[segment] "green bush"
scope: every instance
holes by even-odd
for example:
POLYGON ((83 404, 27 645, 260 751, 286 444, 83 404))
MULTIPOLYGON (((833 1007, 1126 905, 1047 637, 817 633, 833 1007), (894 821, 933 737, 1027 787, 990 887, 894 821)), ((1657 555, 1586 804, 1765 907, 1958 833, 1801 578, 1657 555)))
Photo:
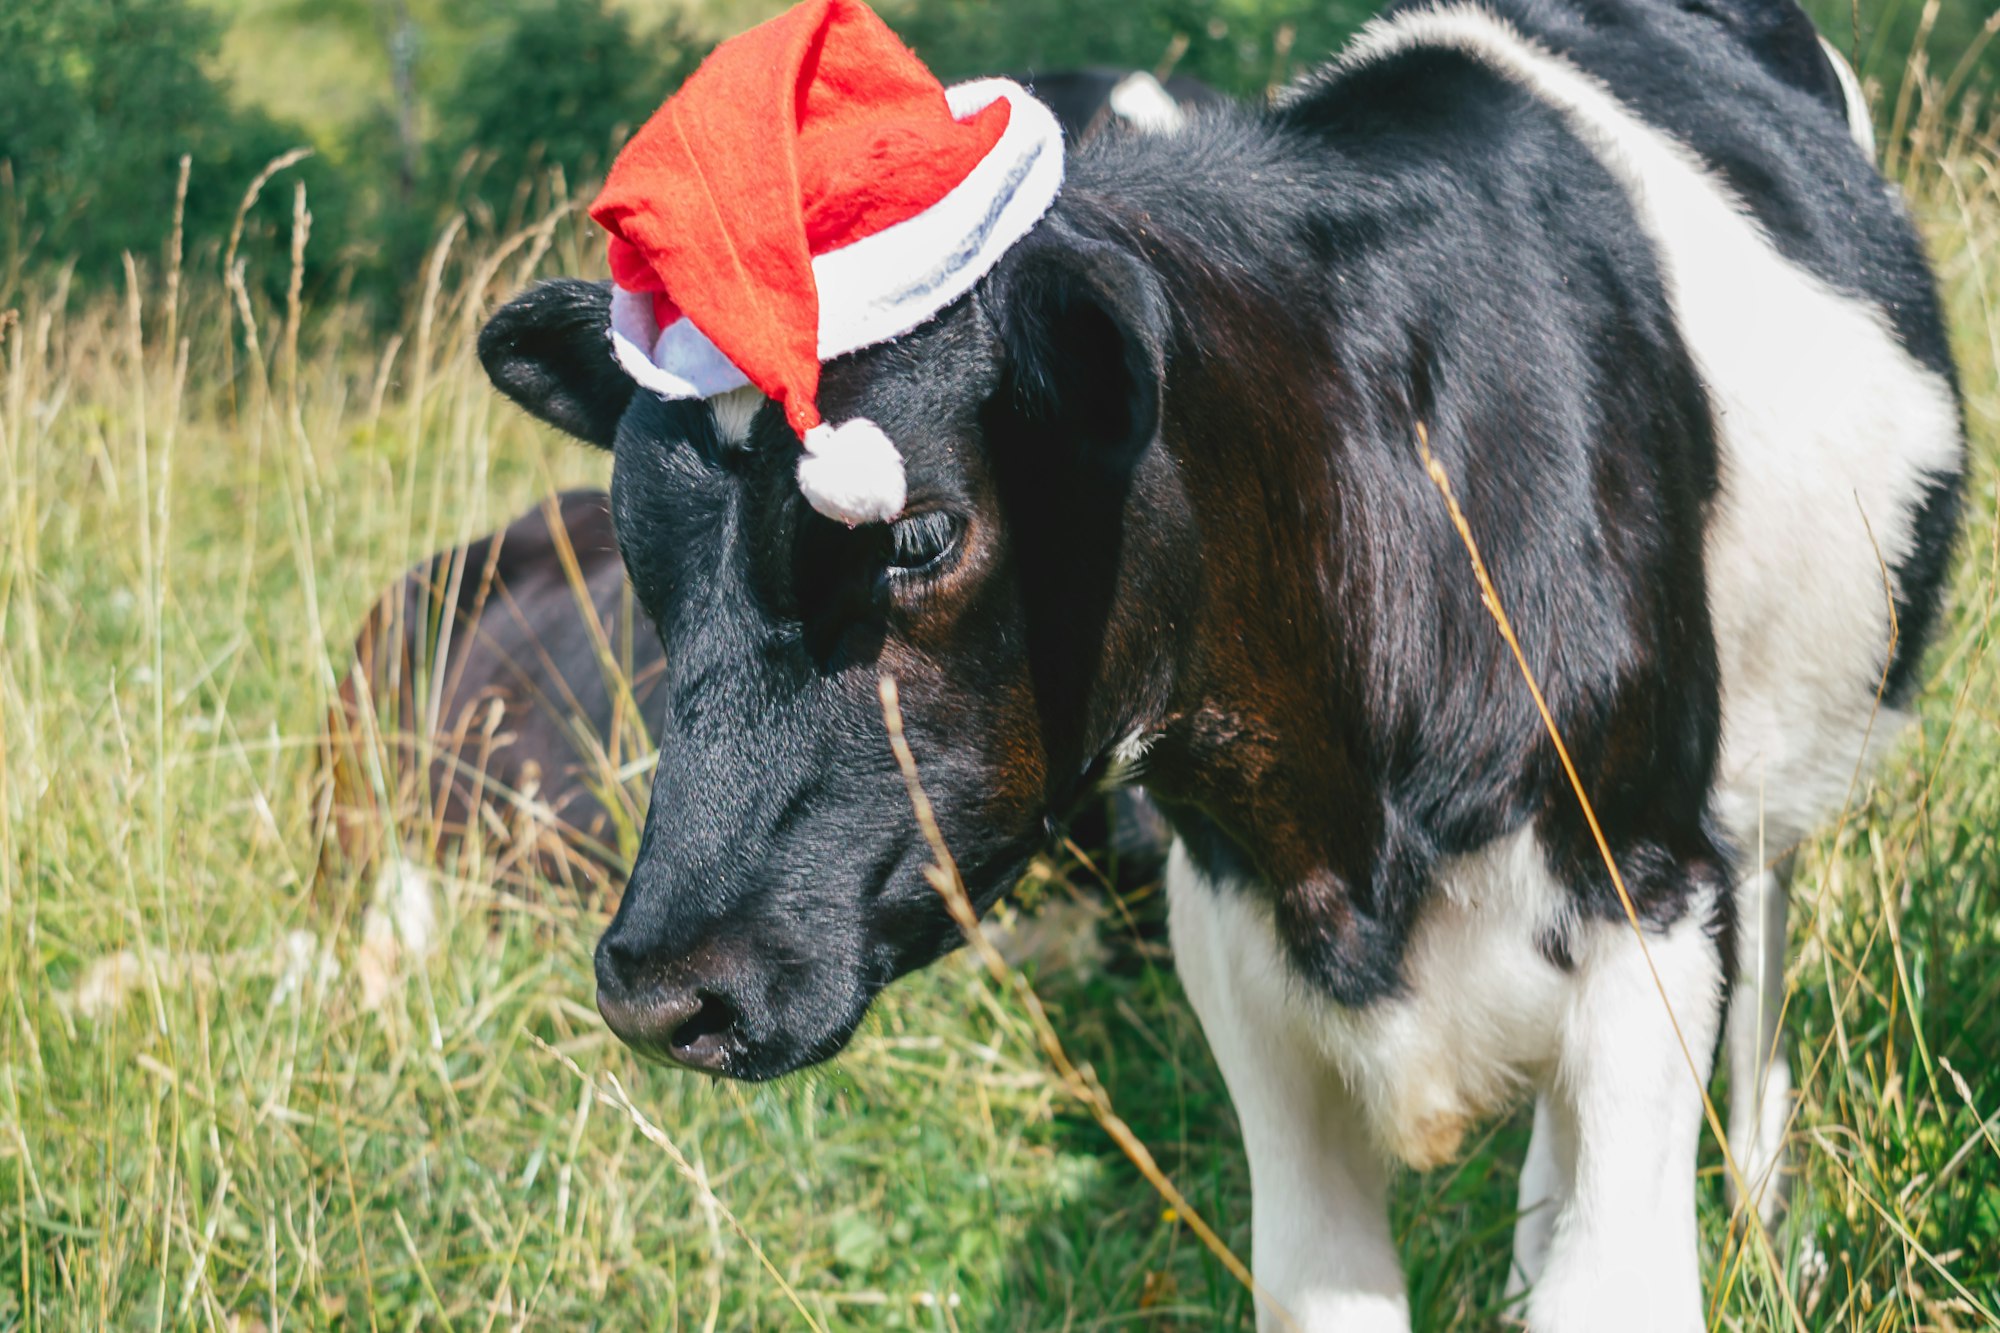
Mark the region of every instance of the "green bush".
POLYGON ((1066 0, 884 0, 882 14, 919 55, 947 80, 1000 71, 1045 71, 1089 64, 1154 69, 1167 66, 1229 92, 1251 96, 1328 56, 1377 7, 1368 0, 1323 0, 1309 5, 1292 0, 1141 0, 1118 4, 1080 4, 1066 0))
MULTIPOLYGON (((716 0, 686 10, 714 28, 696 39, 675 23, 639 29, 609 0, 501 0, 473 11, 424 4, 397 11, 420 52, 409 122, 422 137, 415 149, 401 135, 389 76, 390 10, 375 0, 332 6, 381 68, 360 62, 376 113, 332 125, 298 175, 307 182, 314 221, 307 276, 309 292, 340 283, 392 320, 440 229, 462 212, 472 234, 507 232, 564 198, 585 197, 625 138, 681 81, 717 37, 739 30, 773 6, 716 0)), ((300 129, 234 101, 212 72, 225 20, 192 0, 0 0, 0 273, 75 260, 85 287, 119 280, 121 252, 151 261, 168 238, 180 155, 193 161, 186 211, 189 255, 196 260, 223 244, 246 183, 275 155, 309 141, 300 129)), ((1378 6, 1371 0, 1131 0, 1085 5, 1072 0, 878 0, 885 19, 945 78, 1101 64, 1178 72, 1251 97, 1329 56, 1378 6)), ((1928 77, 1980 97, 2000 86, 2000 43, 1981 46, 1984 0, 1862 0, 1804 0, 1829 37, 1885 89, 1878 112, 1887 122, 1909 51, 1927 24, 1928 77)), ((290 231, 291 187, 280 181, 251 215, 245 241, 252 274, 282 287, 290 231)), ((310 60, 311 49, 278 25, 259 59, 310 60)))
MULTIPOLYGON (((170 234, 180 157, 192 157, 185 215, 189 250, 223 243, 248 181, 271 159, 303 142, 303 136, 263 113, 235 107, 205 69, 220 41, 220 22, 182 0, 64 0, 56 4, 0 4, 0 160, 7 174, 8 244, 16 261, 75 261, 84 284, 117 281, 125 251, 144 261, 159 255, 170 234)), ((340 180, 329 164, 306 167, 316 234, 338 235, 345 210, 340 180)), ((251 220, 250 245, 289 244, 290 194, 275 190, 251 220)), ((313 254, 331 257, 334 247, 315 245, 313 254)))
POLYGON ((618 148, 680 83, 703 51, 670 26, 640 37, 621 13, 608 10, 600 0, 553 0, 524 10, 501 44, 471 53, 442 112, 444 125, 436 146, 445 165, 455 171, 468 151, 479 157, 472 189, 489 203, 510 197, 519 182, 551 168, 560 168, 572 182, 603 173, 618 148))

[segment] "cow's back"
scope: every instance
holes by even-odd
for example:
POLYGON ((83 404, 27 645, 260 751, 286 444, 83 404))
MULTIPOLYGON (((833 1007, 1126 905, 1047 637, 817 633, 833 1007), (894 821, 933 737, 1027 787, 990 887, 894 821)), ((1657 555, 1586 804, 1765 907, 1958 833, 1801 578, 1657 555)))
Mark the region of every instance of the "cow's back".
POLYGON ((1954 521, 1963 442, 1956 387, 1935 290, 1900 198, 1857 147, 1837 96, 1811 77, 1816 38, 1791 20, 1788 0, 1735 0, 1719 7, 1637 0, 1494 0, 1485 5, 1395 8, 1358 40, 1349 68, 1449 50, 1475 61, 1558 112, 1584 147, 1619 183, 1657 263, 1677 332, 1700 375, 1715 426, 1716 492, 1706 509, 1703 562, 1725 713, 1717 804, 1740 845, 1760 835, 1786 846, 1838 807, 1859 758, 1896 729, 1876 719, 1879 698, 1892 709, 1906 698, 1938 604, 1954 521), (1893 611, 1880 574, 1885 566, 1894 585, 1893 611))

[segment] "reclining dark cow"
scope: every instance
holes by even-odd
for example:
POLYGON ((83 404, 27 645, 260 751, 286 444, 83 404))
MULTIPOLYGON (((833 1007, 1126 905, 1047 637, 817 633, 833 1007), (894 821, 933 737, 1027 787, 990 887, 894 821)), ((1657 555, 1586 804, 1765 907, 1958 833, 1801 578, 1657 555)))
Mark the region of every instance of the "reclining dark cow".
POLYGON ((1486 6, 1393 7, 1337 61, 1266 108, 1204 112, 1171 136, 1105 136, 1072 155, 1056 205, 967 295, 918 330, 825 363, 817 395, 828 417, 875 421, 904 456, 909 495, 895 522, 844 527, 800 499, 800 436, 753 390, 674 402, 635 387, 606 351, 607 288, 583 281, 543 285, 497 315, 481 342, 494 381, 528 409, 614 454, 613 518, 640 601, 666 638, 666 711, 650 814, 625 900, 598 948, 599 1005, 614 1031, 646 1055, 737 1078, 769 1079, 839 1052, 880 988, 957 944, 884 733, 877 678, 893 675, 924 784, 977 902, 990 905, 1068 811, 1106 780, 1143 784, 1179 835, 1168 877, 1177 964, 1239 1109, 1253 1179, 1254 1268, 1274 1299, 1308 1330, 1406 1329, 1408 1302, 1384 1208, 1388 1163, 1447 1161, 1472 1123, 1526 1092, 1539 1098, 1515 1251, 1536 1330, 1701 1329, 1694 1181, 1700 1098, 1732 976, 1739 978, 1736 1158, 1753 1179, 1776 1159, 1785 1105, 1754 1095, 1782 948, 1784 889, 1769 867, 1840 805, 1858 760, 1879 754, 1917 683, 1955 525, 1962 427, 1935 291, 1904 210, 1855 143, 1834 71, 1790 0, 1490 0, 1486 6), (1635 930, 1419 452, 1424 437, 1453 485, 1637 911, 1635 930))
POLYGON ((397 853, 445 861, 472 835, 484 844, 491 879, 531 876, 594 890, 617 886, 624 879, 616 796, 624 768, 644 761, 661 722, 663 652, 657 633, 631 598, 603 492, 576 490, 537 505, 500 531, 424 560, 370 610, 331 714, 323 768, 328 778, 332 847, 354 861, 380 858, 383 838, 427 838, 428 846, 399 846, 397 853))

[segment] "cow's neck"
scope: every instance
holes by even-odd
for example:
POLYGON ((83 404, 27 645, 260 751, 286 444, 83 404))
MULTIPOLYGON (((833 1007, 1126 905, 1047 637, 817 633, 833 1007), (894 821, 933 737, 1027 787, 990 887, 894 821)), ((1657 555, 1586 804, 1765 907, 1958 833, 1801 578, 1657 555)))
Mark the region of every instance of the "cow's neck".
MULTIPOLYGON (((1338 317, 1310 295, 1315 286, 1296 252, 1259 253, 1254 240, 1284 234, 1270 225, 1235 229, 1244 246, 1222 263, 1173 228, 1173 219, 1149 216, 1137 240, 1167 284, 1176 318, 1161 441, 1177 495, 1194 514, 1191 558, 1199 570, 1191 626, 1179 635, 1158 711, 1148 719, 1144 779, 1206 872, 1260 883, 1303 954, 1338 962, 1326 980, 1338 996, 1361 1001, 1394 986, 1394 950, 1373 947, 1401 925, 1376 919, 1376 903, 1406 901, 1382 877, 1414 872, 1407 829, 1399 832, 1368 767, 1362 672, 1351 650, 1369 631, 1361 497, 1373 488, 1348 484, 1351 460, 1338 423, 1352 418, 1353 386, 1340 383, 1330 351, 1338 317)), ((1233 206, 1226 189, 1194 208, 1233 206)))

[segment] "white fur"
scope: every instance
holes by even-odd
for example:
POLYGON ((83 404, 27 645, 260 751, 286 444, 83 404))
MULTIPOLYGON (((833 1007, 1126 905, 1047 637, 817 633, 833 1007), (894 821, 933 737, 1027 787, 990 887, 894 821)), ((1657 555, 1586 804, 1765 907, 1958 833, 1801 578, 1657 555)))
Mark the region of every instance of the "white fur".
MULTIPOLYGON (((1702 1327, 1693 1176, 1701 1125, 1699 1093, 1721 1019, 1720 960, 1706 930, 1715 904, 1699 902, 1672 928, 1638 937, 1627 922, 1569 922, 1533 840, 1523 833, 1450 865, 1410 940, 1404 996, 1350 1012, 1306 991, 1292 977, 1255 888, 1203 884, 1178 849, 1168 871, 1176 958, 1239 1108, 1251 1163, 1257 1272, 1310 1330, 1407 1327, 1397 1303, 1382 1295, 1380 1192, 1356 1138, 1420 1165, 1449 1155, 1465 1125, 1527 1083, 1540 1089, 1510 1287, 1528 1290, 1528 1324, 1539 1333, 1613 1329, 1689 1333, 1702 1327), (1535 947, 1550 927, 1569 927, 1574 971, 1560 972, 1535 947)), ((1961 444, 1950 388, 1900 348, 1880 311, 1837 292, 1782 257, 1739 201, 1683 146, 1637 119, 1607 89, 1481 10, 1465 6, 1413 12, 1370 25, 1346 57, 1351 66, 1419 45, 1461 48, 1557 109, 1627 190, 1658 257, 1680 330, 1707 385, 1719 425, 1722 483, 1705 550, 1723 684, 1724 744, 1716 804, 1739 848, 1786 847, 1838 808, 1857 758, 1883 747, 1896 719, 1874 719, 1875 688, 1890 649, 1887 599, 1878 570, 1904 556, 1927 473, 1956 470, 1961 444)), ((1771 1053, 1782 990, 1783 887, 1758 856, 1743 868, 1746 979, 1735 998, 1736 1138, 1753 1181, 1780 1160, 1789 1080, 1771 1053)))
POLYGON ((1575 1145, 1569 1118, 1556 1116, 1547 1094, 1537 1097, 1529 1148, 1522 1166, 1517 1189, 1517 1214, 1513 1242, 1513 1258, 1504 1292, 1510 1303, 1524 1296, 1541 1275, 1553 1246, 1557 1219, 1573 1188, 1575 1145))
POLYGON ((747 442, 756 415, 766 400, 763 395, 752 387, 747 386, 716 395, 709 400, 709 406, 719 437, 725 445, 740 445, 747 442))
POLYGON ((1674 927, 1645 937, 1659 983, 1627 922, 1571 921, 1533 838, 1517 834, 1452 864, 1412 939, 1405 997, 1348 1012, 1297 980, 1255 886, 1207 883, 1177 844, 1169 864, 1170 923, 1178 969, 1236 1103, 1251 1166, 1254 1262, 1259 1279, 1309 1333, 1408 1329, 1408 1312, 1387 1231, 1382 1179, 1391 1158, 1432 1166, 1456 1154, 1462 1132, 1528 1082, 1545 1088, 1523 1197, 1535 1222, 1517 1239, 1518 1289, 1535 1279, 1530 1326, 1538 1330, 1692 1330, 1700 1326, 1700 1287, 1695 1242, 1694 1165, 1701 1124, 1699 1089, 1719 1022, 1720 961, 1705 931, 1714 904, 1698 901, 1674 927), (1575 966, 1564 972, 1536 944, 1551 928, 1566 929, 1575 966), (1691 1073, 1667 1015, 1670 1005, 1697 1066, 1691 1073))
MULTIPOLYGON (((1252 1185, 1252 1265, 1259 1282, 1304 1333, 1408 1333, 1409 1315, 1403 1276, 1386 1213, 1387 1168, 1364 1125, 1356 1100, 1324 1057, 1311 1003, 1301 992, 1279 950, 1269 914, 1238 886, 1212 886, 1195 871, 1182 845, 1175 843, 1167 869, 1171 935, 1177 969, 1230 1091, 1244 1138, 1252 1185)), ((1259 1328, 1267 1333, 1288 1326, 1266 1306, 1259 1306, 1259 1328)))
MULTIPOLYGON (((1729 1137, 1731 1152, 1763 1220, 1770 1224, 1785 1199, 1785 1134, 1791 1110, 1791 1074, 1779 1022, 1784 1007, 1788 885, 1780 874, 1761 870, 1739 892, 1737 976, 1728 1012, 1727 1047, 1730 1074, 1729 1137)), ((1734 1181, 1730 1181, 1730 1195, 1736 1197, 1734 1181)))
POLYGON ((1875 160, 1877 148, 1872 122, 1872 113, 1858 77, 1850 64, 1832 44, 1822 37, 1821 45, 1841 87, 1845 106, 1845 118, 1856 143, 1871 162, 1875 160))
POLYGON ((1160 737, 1160 732, 1137 728, 1127 733, 1114 744, 1109 753, 1109 761, 1103 781, 1108 788, 1138 782, 1147 754, 1160 737))
POLYGON ((867 523, 891 521, 901 512, 906 500, 906 480, 901 455, 883 431, 871 421, 859 417, 834 425, 823 423, 807 431, 797 473, 798 486, 810 504, 822 515, 852 527, 867 523))
POLYGON ((1696 1219, 1695 1164, 1703 1122, 1701 1095, 1720 1019, 1721 961, 1707 932, 1714 902, 1695 902, 1681 920, 1664 932, 1646 931, 1644 944, 1626 921, 1595 921, 1578 928, 1574 951, 1576 967, 1558 1027, 1558 1058, 1546 1104, 1557 1131, 1551 1150, 1569 1187, 1556 1215, 1545 1264, 1529 1295, 1529 1327, 1540 1333, 1699 1333, 1704 1327, 1696 1219))
POLYGON ((1150 73, 1139 71, 1126 76, 1113 89, 1108 100, 1111 112, 1136 129, 1149 133, 1166 133, 1183 127, 1186 119, 1181 107, 1159 81, 1150 73))
MULTIPOLYGON (((1009 102, 1009 124, 988 154, 946 195, 919 214, 811 260, 818 301, 818 356, 825 361, 893 338, 918 327, 970 289, 1049 210, 1063 180, 1063 139, 1053 112, 1017 85, 1006 79, 980 79, 945 90, 952 115, 963 121, 1001 98, 1009 102)), ((749 384, 748 379, 686 316, 660 330, 648 295, 616 290, 613 299, 611 335, 616 360, 639 384, 668 398, 707 397, 749 384)))
POLYGON ((1322 1050, 1353 1088, 1376 1141, 1387 1154, 1421 1169, 1438 1165, 1456 1156, 1463 1136, 1478 1119, 1504 1107, 1555 1058, 1552 1036, 1567 995, 1567 978, 1541 951, 1540 941, 1570 928, 1567 894, 1549 873, 1541 846, 1527 827, 1475 854, 1449 862, 1438 872, 1438 892, 1411 933, 1404 964, 1408 995, 1357 1010, 1321 1003, 1311 1022, 1322 1050))

